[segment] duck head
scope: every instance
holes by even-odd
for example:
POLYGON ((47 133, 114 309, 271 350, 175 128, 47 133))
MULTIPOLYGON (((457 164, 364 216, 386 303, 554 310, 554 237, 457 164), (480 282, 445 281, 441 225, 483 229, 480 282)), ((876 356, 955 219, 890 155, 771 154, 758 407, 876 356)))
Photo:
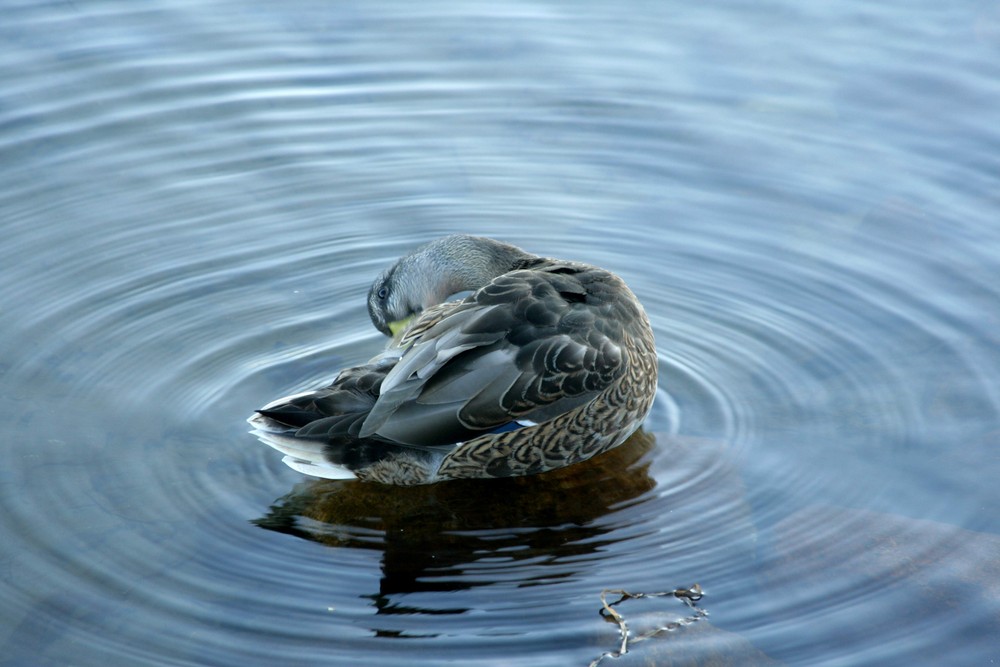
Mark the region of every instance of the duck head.
POLYGON ((497 277, 514 269, 522 262, 535 257, 514 246, 487 238, 461 234, 444 237, 427 244, 400 259, 376 278, 369 291, 367 304, 370 317, 375 327, 384 334, 391 336, 404 328, 411 318, 425 309, 443 302, 457 293, 478 289, 497 277))

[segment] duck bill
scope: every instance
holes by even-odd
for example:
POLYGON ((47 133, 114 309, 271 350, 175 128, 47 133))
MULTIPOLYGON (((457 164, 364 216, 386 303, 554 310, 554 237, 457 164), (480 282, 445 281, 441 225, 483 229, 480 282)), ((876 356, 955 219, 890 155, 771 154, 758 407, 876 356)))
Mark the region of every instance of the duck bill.
POLYGON ((393 337, 397 336, 414 320, 413 316, 411 316, 406 318, 389 323, 388 325, 393 337))

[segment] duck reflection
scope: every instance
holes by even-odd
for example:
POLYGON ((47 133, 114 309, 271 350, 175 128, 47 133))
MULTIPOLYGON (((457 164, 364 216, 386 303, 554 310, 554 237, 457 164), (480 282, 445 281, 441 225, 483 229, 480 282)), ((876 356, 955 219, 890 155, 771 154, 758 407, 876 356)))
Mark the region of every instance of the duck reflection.
MULTIPOLYGON (((276 501, 266 516, 254 521, 258 526, 332 546, 381 550, 383 575, 376 604, 384 614, 394 611, 386 596, 402 593, 461 590, 494 583, 488 568, 473 567, 494 561, 522 561, 544 557, 547 561, 589 554, 608 544, 612 538, 600 539, 614 528, 613 522, 603 523, 598 519, 637 501, 657 484, 649 473, 650 453, 656 441, 652 434, 640 430, 619 447, 585 462, 534 476, 481 480, 458 480, 426 486, 400 487, 346 480, 315 480, 298 484, 290 493, 276 501)), ((556 573, 538 570, 537 577, 568 576, 572 572, 556 573)), ((396 614, 415 611, 396 609, 396 614)))

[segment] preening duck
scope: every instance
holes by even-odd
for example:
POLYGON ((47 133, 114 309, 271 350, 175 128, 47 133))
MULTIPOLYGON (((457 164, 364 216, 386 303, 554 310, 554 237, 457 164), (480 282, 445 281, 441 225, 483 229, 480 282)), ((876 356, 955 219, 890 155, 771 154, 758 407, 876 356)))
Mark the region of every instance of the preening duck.
POLYGON ((618 445, 640 427, 652 405, 657 383, 657 363, 653 334, 644 309, 625 283, 612 272, 587 264, 535 256, 511 245, 483 237, 453 234, 430 243, 405 256, 378 276, 368 293, 368 311, 376 329, 394 338, 385 351, 364 365, 345 369, 325 388, 279 399, 263 407, 250 419, 260 440, 284 453, 284 463, 304 473, 324 478, 356 478, 392 484, 424 484, 449 479, 533 474, 579 462, 618 445), (472 294, 453 300, 446 300, 465 291, 472 294))

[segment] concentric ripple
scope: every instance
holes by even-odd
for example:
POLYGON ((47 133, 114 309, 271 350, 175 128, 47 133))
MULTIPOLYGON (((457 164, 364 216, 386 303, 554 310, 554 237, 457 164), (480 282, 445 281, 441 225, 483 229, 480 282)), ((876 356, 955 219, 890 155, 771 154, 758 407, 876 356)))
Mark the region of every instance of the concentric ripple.
MULTIPOLYGON (((0 35, 5 45, 0 108, 0 393, 9 409, 2 431, 7 462, 0 471, 0 655, 4 664, 344 665, 584 665, 619 645, 617 627, 599 617, 601 590, 662 591, 698 583, 707 591, 696 647, 683 629, 633 647, 638 659, 667 662, 671 651, 730 650, 703 659, 738 664, 763 656, 791 665, 977 664, 995 656, 996 573, 1000 414, 1000 244, 995 16, 948 4, 896 10, 852 2, 836 15, 816 5, 649 7, 631 13, 608 5, 408 3, 261 3, 109 0, 95 3, 6 3, 0 35), (273 397, 316 386, 378 352, 383 341, 367 320, 364 295, 377 271, 423 241, 457 231, 497 236, 541 254, 593 262, 622 274, 645 305, 658 338, 661 386, 645 432, 594 461, 537 477, 403 489, 304 480, 246 432, 245 416, 273 397)), ((676 599, 619 606, 637 633, 689 613, 676 599)))

